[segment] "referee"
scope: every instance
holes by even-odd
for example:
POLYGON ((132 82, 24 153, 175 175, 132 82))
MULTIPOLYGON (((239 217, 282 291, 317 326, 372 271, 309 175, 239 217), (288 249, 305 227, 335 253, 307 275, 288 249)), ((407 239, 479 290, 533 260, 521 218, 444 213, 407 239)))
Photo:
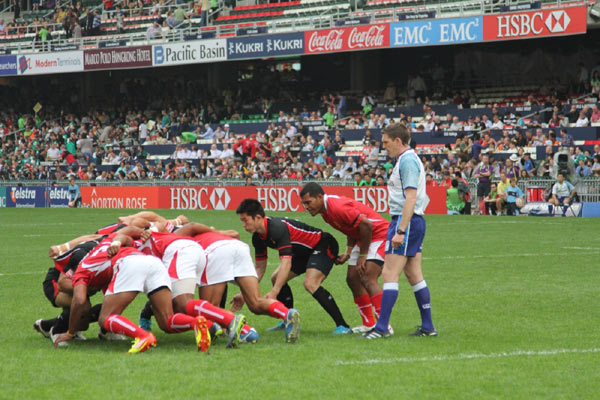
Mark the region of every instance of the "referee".
POLYGON ((391 336, 388 326, 391 314, 398 295, 398 278, 403 271, 412 286, 423 323, 409 336, 438 336, 431 319, 430 293, 422 274, 421 264, 422 258, 422 246, 426 228, 423 216, 429 201, 426 191, 426 184, 424 168, 416 153, 410 146, 411 139, 409 129, 398 123, 389 125, 382 132, 382 143, 389 156, 398 158, 388 181, 388 198, 390 213, 392 217, 387 234, 383 272, 383 292, 380 317, 375 327, 362 336, 368 339, 377 339, 391 336))

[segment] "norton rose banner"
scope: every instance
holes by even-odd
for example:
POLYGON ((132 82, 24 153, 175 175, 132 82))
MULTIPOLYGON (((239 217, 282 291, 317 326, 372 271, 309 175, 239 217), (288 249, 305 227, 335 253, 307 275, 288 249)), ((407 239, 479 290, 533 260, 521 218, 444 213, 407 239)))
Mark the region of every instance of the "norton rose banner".
MULTIPOLYGON (((82 203, 94 208, 177 209, 182 210, 235 210, 242 200, 246 198, 254 198, 259 200, 266 211, 302 212, 305 208, 301 205, 299 193, 302 187, 296 186, 275 186, 263 187, 259 186, 195 187, 190 186, 156 187, 141 186, 137 187, 81 187, 82 203)), ((324 186, 325 193, 345 196, 357 200, 382 213, 388 212, 386 187, 368 187, 324 186)), ((430 202, 426 211, 427 214, 446 214, 446 187, 427 187, 427 193, 430 198, 430 202)))
POLYGON ((358 50, 389 47, 389 24, 380 24, 378 25, 365 25, 350 27, 341 27, 333 29, 306 31, 304 40, 305 46, 305 53, 317 53, 358 50))

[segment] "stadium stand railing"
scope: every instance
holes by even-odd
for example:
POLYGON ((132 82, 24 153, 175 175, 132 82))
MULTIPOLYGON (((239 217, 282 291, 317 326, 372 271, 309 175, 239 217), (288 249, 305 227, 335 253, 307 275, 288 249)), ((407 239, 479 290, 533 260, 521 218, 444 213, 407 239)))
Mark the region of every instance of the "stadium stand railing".
MULTIPOLYGON (((146 37, 146 30, 159 15, 152 15, 153 7, 132 10, 141 15, 132 15, 124 17, 123 33, 118 32, 115 11, 104 11, 99 36, 86 36, 77 40, 65 38, 65 32, 60 24, 50 24, 53 28, 52 39, 43 46, 35 40, 37 27, 32 25, 19 28, 17 33, 0 35, 0 47, 17 53, 47 51, 57 47, 75 45, 82 49, 97 48, 101 41, 125 41, 125 46, 181 41, 186 37, 227 37, 236 36, 238 29, 251 28, 265 28, 271 33, 327 28, 335 26, 336 21, 351 18, 360 18, 362 23, 382 23, 396 21, 401 14, 432 12, 434 18, 445 18, 461 16, 478 15, 500 12, 502 7, 529 4, 528 0, 489 2, 485 0, 469 0, 465 1, 449 0, 424 1, 408 0, 370 0, 361 10, 357 1, 353 3, 346 0, 297 0, 275 3, 237 6, 230 10, 219 8, 211 11, 210 15, 215 17, 212 25, 200 26, 200 15, 194 10, 188 10, 190 17, 178 28, 161 37, 150 40, 146 37)), ((541 7, 565 7, 592 3, 592 0, 546 0, 541 2, 541 7)), ((90 0, 87 4, 91 12, 102 7, 102 3, 95 0, 90 0)), ((168 3, 161 7, 161 16, 165 19, 167 11, 177 7, 177 5, 168 3)), ((44 10, 39 16, 48 16, 48 10, 44 10)), ((30 18, 32 12, 27 12, 30 18)))

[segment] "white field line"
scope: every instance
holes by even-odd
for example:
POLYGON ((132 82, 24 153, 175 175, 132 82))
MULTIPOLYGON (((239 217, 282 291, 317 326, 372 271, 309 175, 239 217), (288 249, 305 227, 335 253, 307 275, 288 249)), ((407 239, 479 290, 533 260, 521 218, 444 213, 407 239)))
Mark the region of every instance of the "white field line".
POLYGON ((548 356, 566 354, 573 354, 596 353, 600 352, 600 348, 590 348, 586 349, 570 349, 532 350, 519 350, 511 352, 490 353, 488 354, 477 353, 450 355, 444 355, 424 357, 378 358, 380 359, 371 359, 355 361, 337 361, 332 364, 338 366, 359 365, 384 364, 401 363, 433 362, 438 361, 453 361, 477 359, 492 359, 525 356, 548 356))
POLYGON ((37 275, 35 274, 43 275, 44 273, 44 271, 30 271, 26 272, 8 273, 0 273, 0 277, 3 276, 8 276, 27 275, 37 275))
MULTIPOLYGON (((486 259, 504 257, 533 257, 556 256, 563 256, 568 255, 563 253, 521 253, 519 254, 514 254, 492 255, 487 254, 485 255, 465 255, 433 257, 423 257, 422 260, 444 260, 467 259, 480 259, 484 258, 486 259)), ((600 248, 586 247, 563 247, 563 249, 578 250, 587 250, 586 254, 593 254, 600 253, 600 248)), ((582 252, 578 252, 577 254, 582 254, 582 252)), ((569 255, 573 255, 571 253, 569 255)))

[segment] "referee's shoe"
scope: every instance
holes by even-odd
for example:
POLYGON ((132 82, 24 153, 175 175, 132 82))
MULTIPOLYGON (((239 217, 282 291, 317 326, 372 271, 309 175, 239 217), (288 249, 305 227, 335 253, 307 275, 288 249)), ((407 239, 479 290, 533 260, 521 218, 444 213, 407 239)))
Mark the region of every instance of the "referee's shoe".
POLYGON ((422 328, 422 326, 418 326, 416 330, 412 333, 407 336, 419 336, 417 337, 426 336, 431 336, 433 337, 438 336, 438 331, 434 328, 433 328, 429 330, 422 328))

